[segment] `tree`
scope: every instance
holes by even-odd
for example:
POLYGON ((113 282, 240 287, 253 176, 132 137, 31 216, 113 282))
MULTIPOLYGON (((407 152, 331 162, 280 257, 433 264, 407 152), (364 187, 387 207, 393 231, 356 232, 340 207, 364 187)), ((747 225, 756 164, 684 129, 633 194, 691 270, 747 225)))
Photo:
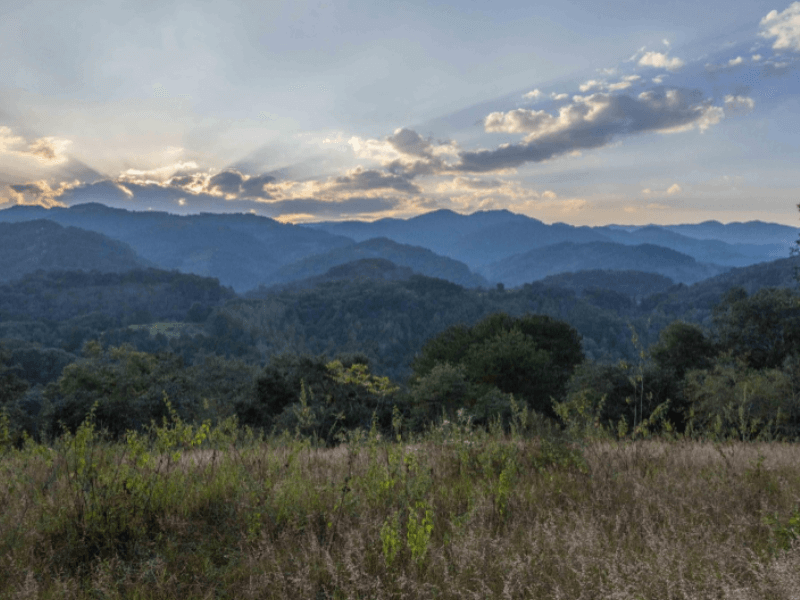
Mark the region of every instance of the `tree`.
POLYGON ((53 404, 47 434, 54 436, 60 433, 61 423, 72 432, 83 422, 93 405, 97 402, 96 421, 100 429, 107 429, 114 438, 121 437, 128 430, 140 430, 152 421, 168 416, 165 395, 169 398, 180 417, 187 421, 194 420, 199 400, 198 394, 184 371, 182 358, 169 353, 151 354, 137 351, 129 346, 105 349, 97 341, 84 344, 82 359, 65 367, 57 383, 49 384, 44 395, 53 404))
POLYGON ((28 383, 17 375, 19 369, 18 365, 11 365, 12 353, 2 346, 0 346, 0 406, 11 403, 22 397, 28 388, 28 383))
POLYGON ((454 366, 463 365, 469 382, 481 388, 484 393, 494 388, 504 393, 517 395, 533 409, 554 417, 551 397, 560 400, 564 393, 566 384, 574 368, 584 360, 578 333, 567 324, 544 315, 528 315, 516 319, 504 313, 496 313, 489 316, 470 328, 460 325, 449 328, 429 341, 413 361, 412 385, 433 371, 435 365, 446 362, 454 366))
POLYGON ((675 378, 682 379, 689 369, 707 369, 718 352, 718 348, 705 334, 699 326, 679 321, 674 321, 660 332, 658 343, 651 348, 650 355, 659 367, 674 373, 675 378))
POLYGON ((800 306, 797 295, 789 289, 781 288, 764 288, 749 297, 743 288, 735 288, 728 291, 719 304, 714 308, 713 317, 721 350, 730 350, 734 356, 741 357, 747 362, 748 366, 756 369, 771 368, 779 368, 787 356, 800 353, 800 306))

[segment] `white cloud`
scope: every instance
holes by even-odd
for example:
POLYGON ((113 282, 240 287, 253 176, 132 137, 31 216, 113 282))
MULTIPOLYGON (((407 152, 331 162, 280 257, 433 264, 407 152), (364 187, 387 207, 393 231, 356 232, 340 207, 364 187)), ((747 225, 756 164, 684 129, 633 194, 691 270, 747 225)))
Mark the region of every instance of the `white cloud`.
POLYGON ((675 183, 666 190, 666 194, 669 195, 673 195, 678 194, 682 192, 682 189, 679 184, 675 183))
POLYGON ((68 140, 51 136, 38 138, 28 143, 22 136, 14 135, 9 127, 0 125, 0 155, 5 154, 15 156, 35 159, 45 166, 51 166, 65 163, 68 159, 66 149, 72 142, 68 140), (27 148, 20 147, 27 144, 27 148))
POLYGON ((683 190, 679 184, 675 183, 669 187, 665 190, 651 190, 650 188, 646 188, 642 190, 642 194, 650 196, 673 196, 679 194, 683 192, 683 190))
POLYGON ((536 89, 533 90, 525 94, 524 95, 525 98, 534 100, 539 98, 543 96, 544 95, 540 90, 536 89))
POLYGON ((748 97, 728 95, 724 97, 724 107, 726 112, 733 115, 747 114, 754 109, 755 103, 753 99, 748 97))
POLYGON ((754 54, 753 56, 752 54, 752 60, 755 62, 761 60, 762 56, 758 54, 754 54))
POLYGON ((634 81, 636 81, 642 78, 638 75, 623 76, 623 80, 617 83, 609 85, 608 88, 611 91, 626 89, 632 86, 634 81))
POLYGON ((592 89, 601 87, 605 83, 600 80, 590 80, 578 86, 581 92, 585 92, 592 89))
POLYGON ((676 71, 686 64, 680 59, 675 57, 671 58, 666 55, 667 54, 651 51, 646 53, 639 59, 638 64, 641 66, 649 66, 666 69, 670 71, 676 71))
POLYGON ((555 93, 551 93, 551 98, 558 101, 563 100, 568 98, 570 96, 566 93, 559 93, 561 94, 555 93))
POLYGON ((741 56, 737 56, 735 59, 731 59, 727 62, 728 66, 733 66, 741 64, 743 62, 743 58, 741 56))
POLYGON ((190 171, 194 171, 199 168, 197 163, 193 161, 179 162, 168 165, 147 170, 132 169, 128 169, 119 175, 119 179, 126 181, 133 181, 141 183, 150 182, 165 182, 179 173, 190 171))
POLYGON ((724 117, 724 110, 703 99, 701 90, 681 89, 655 89, 640 93, 637 97, 597 93, 587 96, 573 95, 573 102, 559 108, 557 116, 542 110, 517 109, 506 112, 494 112, 485 117, 483 124, 486 132, 527 134, 520 144, 505 143, 492 150, 463 151, 458 154, 462 162, 450 168, 464 172, 497 172, 504 169, 513 169, 529 162, 540 162, 582 150, 606 147, 619 140, 615 138, 646 132, 673 133, 690 130, 696 127, 703 132, 724 117))
POLYGON ((783 50, 788 49, 800 51, 800 2, 795 2, 779 14, 776 9, 768 13, 760 22, 762 29, 759 33, 760 36, 766 38, 776 38, 772 47, 775 50, 783 50))
POLYGON ((58 186, 54 188, 45 180, 38 180, 23 184, 9 185, 8 189, 10 193, 9 198, 14 204, 23 205, 38 205, 47 208, 67 206, 58 199, 64 193, 78 186, 81 183, 77 180, 72 182, 61 182, 58 186))

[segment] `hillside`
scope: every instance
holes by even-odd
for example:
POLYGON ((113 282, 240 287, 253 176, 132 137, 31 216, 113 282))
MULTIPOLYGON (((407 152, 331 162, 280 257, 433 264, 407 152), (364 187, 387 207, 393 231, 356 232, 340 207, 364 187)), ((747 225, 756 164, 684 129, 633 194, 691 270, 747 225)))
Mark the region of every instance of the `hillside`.
POLYGON ((546 286, 550 286, 573 290, 580 298, 586 290, 595 288, 611 290, 637 300, 668 289, 676 283, 671 279, 660 274, 633 270, 623 270, 617 271, 598 269, 549 275, 539 282, 546 286))
POLYGON ((140 256, 161 268, 217 278, 224 285, 229 285, 240 292, 251 289, 268 280, 270 273, 283 266, 307 256, 328 251, 334 248, 354 244, 349 239, 253 215, 233 214, 180 216, 162 212, 134 212, 92 203, 65 208, 44 209, 40 207, 18 206, 0 211, 0 222, 22 222, 37 219, 46 219, 66 226, 70 225, 97 232, 129 244, 140 256))
POLYGON ((101 234, 73 227, 64 227, 48 220, 38 220, 16 223, 0 223, 0 281, 10 281, 39 270, 74 270, 108 272, 122 272, 153 265, 143 259, 128 245, 101 234))
POLYGON ((468 288, 485 287, 490 285, 484 278, 471 272, 466 265, 458 261, 438 255, 428 249, 398 243, 386 238, 375 238, 352 245, 334 249, 324 254, 314 255, 280 268, 271 275, 269 282, 275 285, 322 275, 333 267, 365 258, 379 258, 388 260, 399 266, 410 268, 416 273, 430 277, 440 278, 468 288))
POLYGON ((13 281, 0 284, 0 321, 31 321, 44 320, 55 321, 86 316, 97 313, 128 322, 148 323, 152 320, 183 320, 194 303, 208 307, 217 306, 236 296, 232 290, 221 286, 217 280, 193 275, 150 269, 129 271, 124 273, 90 273, 75 271, 62 271, 36 272, 13 281))
POLYGON ((266 293, 277 293, 283 291, 295 291, 303 289, 310 289, 329 282, 344 281, 376 280, 389 281, 407 280, 413 275, 413 271, 408 267, 400 267, 385 258, 366 258, 349 262, 330 268, 325 274, 272 286, 262 286, 247 293, 246 297, 253 297, 262 296, 266 293))
POLYGON ((659 274, 679 282, 692 283, 718 274, 728 269, 718 265, 698 263, 693 257, 663 247, 647 244, 632 246, 607 242, 593 242, 585 244, 564 242, 529 251, 486 266, 477 271, 488 279, 502 282, 508 286, 514 287, 560 273, 595 269, 616 270, 636 270, 659 274))
POLYGON ((732 266, 743 266, 784 257, 797 237, 800 229, 757 221, 724 225, 715 221, 696 225, 646 226, 609 226, 578 227, 562 223, 546 224, 537 219, 503 210, 479 211, 466 216, 449 210, 438 210, 405 220, 397 219, 383 219, 373 222, 324 222, 305 224, 308 228, 346 236, 360 242, 375 237, 386 237, 400 243, 411 244, 428 248, 439 254, 462 261, 475 271, 479 267, 537 248, 562 242, 585 243, 596 241, 614 242, 633 246, 645 243, 663 246, 694 257, 698 262, 732 266))
POLYGON ((800 258, 793 257, 734 269, 691 285, 678 285, 644 299, 639 307, 642 314, 656 312, 673 315, 708 324, 712 309, 729 289, 741 286, 750 296, 763 288, 773 287, 797 289, 798 283, 795 277, 795 268, 800 268, 800 258))

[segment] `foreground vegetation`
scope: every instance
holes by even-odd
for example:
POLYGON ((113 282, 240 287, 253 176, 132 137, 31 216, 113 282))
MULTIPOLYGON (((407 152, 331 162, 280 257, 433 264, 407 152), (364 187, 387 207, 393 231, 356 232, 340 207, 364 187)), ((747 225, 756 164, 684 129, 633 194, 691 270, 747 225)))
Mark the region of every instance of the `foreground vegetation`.
POLYGON ((552 429, 543 418, 517 405, 506 430, 496 420, 487 428, 475 428, 464 410, 421 435, 409 435, 395 410, 391 436, 359 429, 341 433, 338 447, 327 448, 300 434, 266 437, 237 425, 235 417, 216 425, 189 426, 174 413, 144 433, 129 432, 123 441, 110 441, 97 431, 91 414, 78 429, 45 446, 29 440, 18 449, 0 427, 0 598, 585 598, 795 598, 800 585, 800 446, 784 442, 743 442, 721 437, 663 436, 617 441, 597 427, 575 419, 567 429, 552 429))

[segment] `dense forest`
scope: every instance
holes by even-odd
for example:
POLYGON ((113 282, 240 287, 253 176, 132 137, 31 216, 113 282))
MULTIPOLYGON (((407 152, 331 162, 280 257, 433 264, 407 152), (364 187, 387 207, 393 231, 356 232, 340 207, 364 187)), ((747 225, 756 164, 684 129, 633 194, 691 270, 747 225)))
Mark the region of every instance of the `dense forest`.
MULTIPOLYGON (((41 221, 20 223, 30 232, 51 231, 53 239, 36 241, 41 263, 29 255, 0 286, 0 587, 18 597, 322 597, 616 597, 623 591, 660 599, 666 589, 689 590, 686 597, 725 597, 732 590, 754 590, 752 597, 795 598, 799 521, 796 443, 800 435, 800 300, 796 257, 739 266, 689 285, 653 271, 594 269, 559 273, 512 288, 479 280, 460 262, 386 239, 348 243, 331 236, 309 257, 297 256, 245 294, 217 278, 154 267, 114 239, 41 221), (84 245, 71 257, 63 250, 78 239, 84 245)), ((231 247, 235 227, 250 227, 254 221, 233 219, 212 233, 231 247)), ((241 287, 259 271, 253 261, 228 280, 241 287)), ((216 249, 208 260, 218 271, 236 255, 216 249)), ((725 246, 720 254, 739 261, 725 246)))
POLYGON ((471 289, 404 270, 384 259, 364 259, 334 267, 324 275, 283 287, 255 289, 243 297, 211 278, 153 269, 112 273, 41 270, 0 286, 0 401, 18 438, 45 439, 80 424, 95 403, 99 421, 117 436, 165 416, 165 394, 183 419, 218 421, 235 415, 242 423, 268 431, 296 429, 301 396, 315 415, 313 433, 332 442, 338 430, 368 425, 373 416, 387 428, 395 406, 419 429, 463 407, 480 423, 509 416, 514 401, 557 423, 564 413, 589 410, 604 425, 625 432, 657 414, 672 428, 709 427, 741 422, 743 409, 755 435, 767 426, 788 436, 800 432, 800 313, 792 258, 732 270, 688 287, 652 273, 589 271, 562 275, 509 290, 503 287, 471 289), (361 369, 394 392, 369 393, 363 388, 334 382, 327 366, 337 360, 343 369, 361 369))

